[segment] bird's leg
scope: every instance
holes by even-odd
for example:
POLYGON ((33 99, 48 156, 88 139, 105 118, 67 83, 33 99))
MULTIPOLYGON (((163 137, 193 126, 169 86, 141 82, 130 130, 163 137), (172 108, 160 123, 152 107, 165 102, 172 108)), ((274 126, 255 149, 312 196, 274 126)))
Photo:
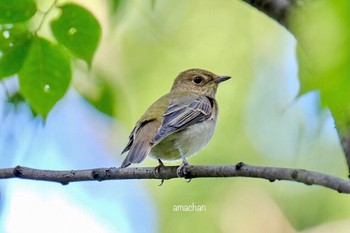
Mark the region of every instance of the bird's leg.
POLYGON ((182 157, 183 161, 181 165, 177 168, 177 175, 179 178, 183 177, 187 174, 186 170, 186 166, 190 165, 189 164, 180 147, 179 150, 179 151, 182 157))
MULTIPOLYGON (((158 161, 159 165, 156 166, 154 172, 155 176, 158 177, 158 173, 159 173, 161 168, 164 167, 165 167, 165 166, 161 160, 159 158, 158 161)), ((163 182, 164 184, 164 179, 162 179, 160 185, 158 186, 162 186, 163 182)))
POLYGON ((155 167, 155 171, 158 173, 160 171, 161 167, 164 167, 165 166, 161 160, 159 159, 158 158, 158 163, 160 164, 155 167))
POLYGON ((188 160, 183 160, 182 164, 177 168, 177 176, 180 178, 184 176, 185 175, 186 175, 185 167, 189 164, 187 161, 188 160))

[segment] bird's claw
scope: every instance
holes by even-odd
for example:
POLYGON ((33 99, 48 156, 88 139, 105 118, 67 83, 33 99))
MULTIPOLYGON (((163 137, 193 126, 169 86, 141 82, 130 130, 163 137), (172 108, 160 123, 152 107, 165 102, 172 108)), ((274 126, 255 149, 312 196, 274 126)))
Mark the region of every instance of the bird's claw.
POLYGON ((165 166, 161 160, 159 159, 158 158, 159 165, 156 166, 154 170, 155 177, 156 176, 158 176, 158 172, 159 173, 161 168, 164 167, 165 167, 165 166))
MULTIPOLYGON (((165 166, 161 160, 159 159, 158 158, 159 165, 156 166, 154 170, 154 174, 157 178, 158 176, 158 175, 160 171, 160 170, 162 167, 166 167, 165 166)), ((160 182, 159 186, 162 186, 164 182, 164 179, 161 179, 161 184, 160 182)))
POLYGON ((179 178, 186 177, 187 173, 188 174, 186 170, 186 167, 190 164, 186 161, 182 161, 184 162, 177 168, 177 175, 179 178))
POLYGON ((164 182, 164 179, 161 179, 161 183, 157 186, 162 186, 164 182))

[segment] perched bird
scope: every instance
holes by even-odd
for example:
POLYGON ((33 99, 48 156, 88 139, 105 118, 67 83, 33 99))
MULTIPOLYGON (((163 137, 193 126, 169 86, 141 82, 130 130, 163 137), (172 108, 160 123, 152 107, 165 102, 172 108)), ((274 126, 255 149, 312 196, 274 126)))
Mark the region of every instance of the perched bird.
POLYGON ((129 137, 129 141, 122 153, 129 152, 122 164, 121 168, 127 167, 133 163, 140 163, 149 155, 150 157, 158 160, 160 165, 163 165, 162 161, 173 161, 182 159, 183 163, 179 168, 178 173, 186 165, 188 165, 187 159, 198 152, 208 144, 215 130, 218 113, 218 105, 215 96, 218 84, 231 78, 228 76, 219 76, 211 72, 200 69, 190 69, 180 73, 175 80, 170 92, 160 98, 150 106, 136 124, 129 137))

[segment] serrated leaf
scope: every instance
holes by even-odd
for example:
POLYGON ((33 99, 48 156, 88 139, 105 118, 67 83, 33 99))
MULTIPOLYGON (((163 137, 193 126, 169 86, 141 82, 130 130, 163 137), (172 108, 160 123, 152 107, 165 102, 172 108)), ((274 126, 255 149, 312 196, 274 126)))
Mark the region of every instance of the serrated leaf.
POLYGON ((0 29, 0 79, 16 74, 20 69, 29 49, 31 40, 31 34, 22 28, 10 26, 2 26, 0 29))
POLYGON ((64 96, 69 86, 71 78, 71 68, 69 59, 62 48, 40 37, 34 37, 33 39, 25 61, 18 75, 19 77, 20 91, 23 96, 29 103, 36 113, 40 114, 45 119, 47 115, 56 103, 59 100, 64 96))
POLYGON ((0 0, 0 24, 11 24, 21 22, 27 20, 33 16, 36 12, 37 11, 36 4, 34 0, 0 0))
POLYGON ((95 52, 99 42, 101 34, 101 28, 99 23, 93 15, 89 11, 85 9, 80 6, 73 4, 67 4, 62 6, 61 5, 62 14, 55 20, 51 22, 51 28, 54 35, 58 42, 65 46, 67 48, 76 56, 86 61, 90 67, 92 60, 93 56, 95 52))

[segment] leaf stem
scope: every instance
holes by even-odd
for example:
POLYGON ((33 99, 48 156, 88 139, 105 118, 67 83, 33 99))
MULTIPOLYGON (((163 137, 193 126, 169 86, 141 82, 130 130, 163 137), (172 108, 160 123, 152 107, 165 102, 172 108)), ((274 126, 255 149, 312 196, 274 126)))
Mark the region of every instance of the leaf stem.
POLYGON ((49 12, 55 7, 57 7, 57 4, 58 0, 54 0, 52 4, 51 3, 50 7, 45 11, 38 10, 40 11, 37 11, 43 14, 43 16, 38 26, 34 31, 34 35, 38 35, 37 34, 41 29, 43 24, 47 17, 49 12))

